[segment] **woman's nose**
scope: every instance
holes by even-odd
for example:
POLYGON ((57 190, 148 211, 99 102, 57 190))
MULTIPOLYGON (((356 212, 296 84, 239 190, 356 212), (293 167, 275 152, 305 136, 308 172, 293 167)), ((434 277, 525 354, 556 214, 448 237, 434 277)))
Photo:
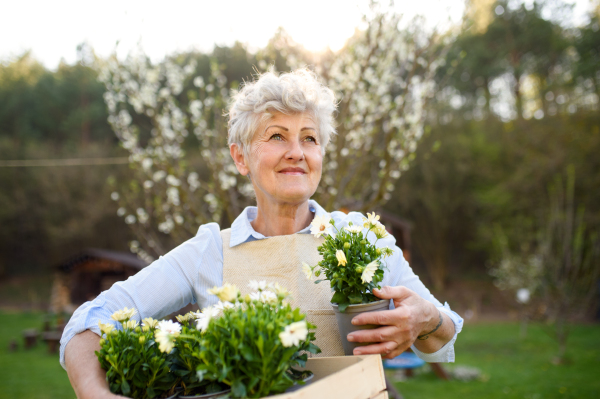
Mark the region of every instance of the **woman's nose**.
POLYGON ((294 160, 303 160, 304 158, 304 152, 302 148, 300 143, 294 140, 295 141, 290 141, 289 147, 287 152, 285 156, 286 156, 287 159, 294 160))

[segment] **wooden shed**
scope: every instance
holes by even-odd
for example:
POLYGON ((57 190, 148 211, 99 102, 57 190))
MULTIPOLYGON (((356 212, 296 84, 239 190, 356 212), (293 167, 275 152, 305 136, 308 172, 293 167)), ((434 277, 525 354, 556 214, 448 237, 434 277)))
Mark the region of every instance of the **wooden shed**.
POLYGON ((125 280, 148 265, 132 253, 89 248, 66 260, 55 267, 55 276, 53 284, 50 305, 50 311, 58 313, 72 313, 78 306, 87 301, 92 300, 103 291, 108 289, 116 282, 125 280))

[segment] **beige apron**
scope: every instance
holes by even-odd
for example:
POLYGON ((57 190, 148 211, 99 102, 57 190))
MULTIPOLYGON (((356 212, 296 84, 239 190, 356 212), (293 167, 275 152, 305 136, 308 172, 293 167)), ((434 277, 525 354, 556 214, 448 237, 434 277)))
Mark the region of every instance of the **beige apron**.
POLYGON ((229 244, 231 235, 230 229, 221 230, 221 235, 223 242, 223 283, 235 284, 244 296, 252 291, 248 286, 250 280, 265 281, 269 283, 278 283, 293 294, 290 302, 293 307, 299 307, 307 316, 307 320, 317 326, 315 344, 320 347, 322 351, 318 356, 343 356, 344 354, 335 316, 330 303, 332 292, 328 280, 318 284, 314 284, 314 279, 308 280, 301 269, 303 261, 312 266, 316 265, 322 258, 317 249, 324 239, 315 237, 309 234, 296 234, 273 237, 244 243, 231 248, 229 244))

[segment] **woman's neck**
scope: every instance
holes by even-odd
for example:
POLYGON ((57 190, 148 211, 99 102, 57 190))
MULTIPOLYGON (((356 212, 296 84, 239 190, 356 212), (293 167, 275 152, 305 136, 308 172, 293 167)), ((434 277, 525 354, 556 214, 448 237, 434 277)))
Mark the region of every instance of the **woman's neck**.
POLYGON ((259 200, 257 211, 257 217, 251 223, 255 231, 267 237, 293 234, 301 230, 309 225, 315 215, 309 209, 308 200, 301 204, 261 204, 259 200))

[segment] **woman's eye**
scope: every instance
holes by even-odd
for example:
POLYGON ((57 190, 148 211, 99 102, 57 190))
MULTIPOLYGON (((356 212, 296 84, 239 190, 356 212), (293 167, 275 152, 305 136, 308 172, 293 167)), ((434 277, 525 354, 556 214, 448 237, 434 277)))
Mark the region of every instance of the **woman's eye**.
POLYGON ((316 138, 312 136, 308 136, 304 139, 307 141, 310 141, 316 143, 316 138))
POLYGON ((273 134, 270 139, 275 140, 279 140, 277 141, 283 140, 283 138, 281 134, 277 133, 278 134, 273 134))

